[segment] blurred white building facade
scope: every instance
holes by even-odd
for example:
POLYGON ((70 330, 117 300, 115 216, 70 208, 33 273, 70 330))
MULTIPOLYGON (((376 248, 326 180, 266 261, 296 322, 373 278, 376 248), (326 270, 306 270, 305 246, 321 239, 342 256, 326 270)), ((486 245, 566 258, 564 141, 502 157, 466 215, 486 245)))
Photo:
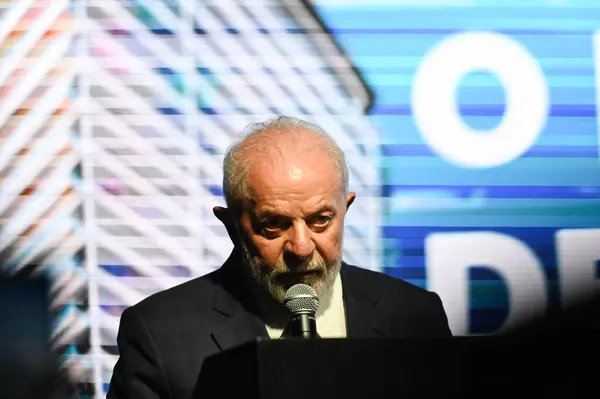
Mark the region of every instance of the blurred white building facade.
POLYGON ((115 342, 121 311, 149 295, 218 268, 232 249, 225 231, 212 214, 212 207, 221 203, 222 159, 225 151, 246 124, 282 114, 296 116, 320 125, 338 142, 348 157, 351 189, 359 195, 347 219, 344 257, 347 262, 376 271, 381 267, 381 185, 378 166, 380 155, 379 135, 365 115, 372 100, 367 87, 306 2, 295 0, 129 0, 17 0, 3 4, 0 16, 0 38, 2 57, 0 68, 0 169, 2 174, 0 250, 12 253, 9 265, 15 270, 34 259, 41 259, 39 268, 53 275, 56 305, 60 312, 55 330, 56 345, 66 346, 67 361, 93 388, 95 397, 104 397, 116 358, 115 342))

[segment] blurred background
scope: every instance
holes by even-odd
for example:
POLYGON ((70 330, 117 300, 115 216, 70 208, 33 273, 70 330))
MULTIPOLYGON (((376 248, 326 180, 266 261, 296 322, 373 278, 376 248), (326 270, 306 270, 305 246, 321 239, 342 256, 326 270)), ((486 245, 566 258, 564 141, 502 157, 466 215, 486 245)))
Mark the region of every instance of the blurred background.
POLYGON ((403 279, 441 294, 454 335, 491 334, 506 331, 529 318, 546 314, 598 289, 600 267, 600 2, 591 0, 0 0, 0 252, 9 275, 35 263, 32 272, 50 279, 51 339, 71 373, 87 385, 81 397, 104 398, 117 356, 115 341, 121 311, 151 294, 218 268, 232 249, 226 233, 212 214, 212 206, 223 204, 221 162, 226 149, 246 124, 282 114, 296 116, 318 124, 334 137, 347 154, 352 188, 358 197, 348 216, 344 255, 347 262, 403 279))

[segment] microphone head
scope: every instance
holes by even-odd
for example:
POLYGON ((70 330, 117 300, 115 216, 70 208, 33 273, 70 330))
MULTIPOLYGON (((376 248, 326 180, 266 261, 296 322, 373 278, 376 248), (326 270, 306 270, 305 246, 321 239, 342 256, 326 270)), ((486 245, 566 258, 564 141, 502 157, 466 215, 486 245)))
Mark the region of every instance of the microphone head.
POLYGON ((306 284, 295 284, 286 291, 284 302, 285 306, 294 314, 308 312, 313 313, 317 311, 319 304, 319 299, 314 289, 306 284))

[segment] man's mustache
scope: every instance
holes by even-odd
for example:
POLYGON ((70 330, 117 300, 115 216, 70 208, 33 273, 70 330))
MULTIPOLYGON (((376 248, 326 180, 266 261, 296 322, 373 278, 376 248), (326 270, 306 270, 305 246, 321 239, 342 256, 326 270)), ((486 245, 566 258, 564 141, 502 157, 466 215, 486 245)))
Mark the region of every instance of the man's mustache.
POLYGON ((314 260, 305 264, 297 265, 291 265, 285 264, 279 265, 283 267, 276 268, 276 274, 289 274, 311 272, 315 272, 322 271, 326 269, 326 264, 321 261, 314 261, 314 260))

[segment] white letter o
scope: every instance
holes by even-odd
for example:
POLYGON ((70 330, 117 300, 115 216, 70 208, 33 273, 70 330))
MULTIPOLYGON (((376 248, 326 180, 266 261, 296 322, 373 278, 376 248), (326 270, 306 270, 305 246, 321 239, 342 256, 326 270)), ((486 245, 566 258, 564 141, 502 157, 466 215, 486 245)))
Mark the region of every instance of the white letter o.
POLYGON ((434 151, 447 160, 462 167, 481 168, 498 166, 509 162, 520 156, 534 144, 545 125, 549 107, 548 91, 543 72, 536 61, 524 47, 511 39, 499 34, 484 32, 471 32, 453 35, 435 46, 424 59, 415 77, 412 95, 412 110, 418 128, 424 139, 434 151), (471 72, 482 70, 496 74, 506 91, 506 105, 504 117, 497 127, 487 131, 477 131, 466 125, 458 111, 456 100, 456 88, 462 77, 471 72))

